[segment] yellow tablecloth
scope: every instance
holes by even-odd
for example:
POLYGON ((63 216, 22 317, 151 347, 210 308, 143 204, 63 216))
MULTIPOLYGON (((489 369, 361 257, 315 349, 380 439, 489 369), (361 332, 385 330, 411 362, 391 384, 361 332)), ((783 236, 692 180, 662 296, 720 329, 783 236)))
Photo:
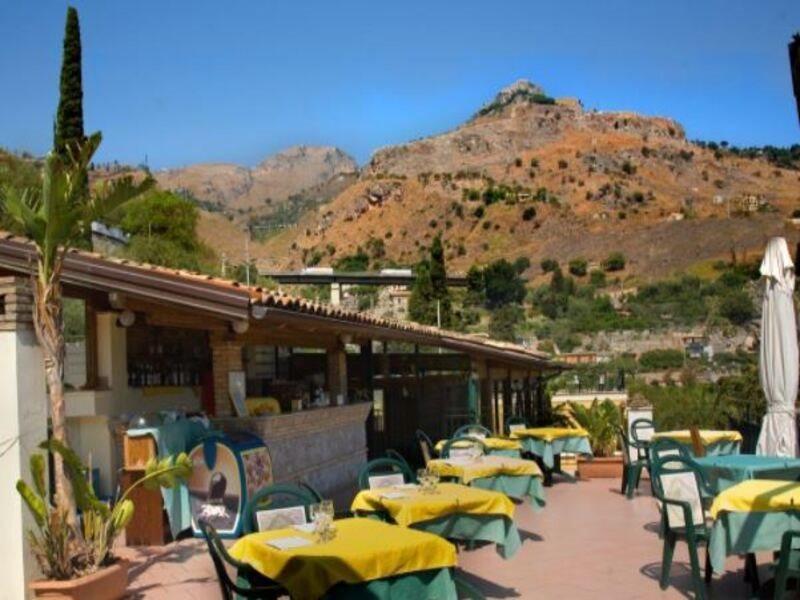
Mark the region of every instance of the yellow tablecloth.
POLYGON ((286 550, 279 550, 267 544, 267 540, 288 537, 300 537, 313 540, 313 535, 289 528, 246 535, 237 541, 228 551, 233 557, 249 564, 259 572, 279 583, 288 590, 294 600, 316 599, 324 595, 328 589, 341 582, 353 584, 431 569, 449 568, 456 565, 456 548, 439 536, 364 518, 336 520, 337 535, 332 541, 286 550))
POLYGON ((505 494, 452 483, 440 483, 435 493, 429 494, 423 493, 417 489, 401 488, 390 488, 360 491, 351 504, 351 510, 369 512, 386 511, 397 524, 405 527, 454 514, 487 515, 505 516, 513 520, 514 504, 505 494), (386 498, 384 494, 402 493, 407 495, 403 498, 386 498))
POLYGON ((795 510, 800 510, 800 484, 788 481, 766 480, 753 479, 739 483, 722 491, 714 500, 710 510, 712 517, 716 518, 720 512, 765 512, 795 510))
MULTIPOLYGON (((488 450, 521 450, 521 445, 518 441, 510 439, 492 437, 488 437, 484 439, 475 438, 482 442, 488 450)), ((441 453, 447 440, 440 440, 435 447, 436 453, 441 453)), ((464 447, 468 446, 468 442, 457 442, 454 447, 464 447)))
POLYGON ((512 431, 511 438, 519 438, 532 437, 541 439, 547 442, 551 442, 556 439, 570 437, 588 437, 588 432, 582 428, 541 427, 539 428, 531 428, 512 431))
POLYGON ((448 459, 435 459, 428 462, 428 468, 437 472, 440 477, 457 477, 463 484, 468 484, 475 479, 503 475, 519 476, 526 475, 538 477, 542 477, 542 473, 538 465, 533 461, 509 457, 488 455, 480 457, 476 460, 456 458, 448 459))
MULTIPOLYGON (((699 430, 699 434, 704 445, 708 445, 723 441, 738 442, 742 442, 742 436, 740 432, 736 431, 699 430)), ((652 440, 663 439, 670 439, 681 443, 688 444, 692 443, 690 430, 680 430, 676 431, 667 431, 653 433, 652 440)))

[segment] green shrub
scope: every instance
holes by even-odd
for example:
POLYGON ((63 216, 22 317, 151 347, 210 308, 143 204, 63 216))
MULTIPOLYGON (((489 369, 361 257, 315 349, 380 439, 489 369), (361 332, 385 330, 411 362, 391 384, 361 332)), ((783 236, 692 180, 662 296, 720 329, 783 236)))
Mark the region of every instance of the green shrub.
POLYGON ((627 175, 631 175, 635 174, 637 169, 635 165, 628 160, 625 160, 621 167, 622 171, 627 175))
POLYGON ((559 264, 555 259, 545 258, 540 262, 540 266, 543 272, 547 273, 555 271, 558 268, 559 264))
POLYGON ((644 370, 657 370, 676 369, 681 368, 684 364, 684 352, 676 349, 658 349, 645 352, 639 357, 639 365, 644 370))
POLYGON ((606 275, 603 271, 594 269, 589 274, 590 279, 589 280, 591 285, 597 287, 604 287, 606 284, 606 275))
POLYGON ((588 266, 586 259, 580 258, 575 258, 570 261, 568 267, 571 274, 578 277, 582 277, 586 275, 588 266))
POLYGON ((522 221, 529 221, 535 218, 537 213, 535 207, 526 207, 522 213, 522 221))
POLYGON ((602 265, 604 270, 608 272, 620 271, 624 269, 626 264, 626 260, 623 254, 619 252, 613 252, 603 261, 602 265))

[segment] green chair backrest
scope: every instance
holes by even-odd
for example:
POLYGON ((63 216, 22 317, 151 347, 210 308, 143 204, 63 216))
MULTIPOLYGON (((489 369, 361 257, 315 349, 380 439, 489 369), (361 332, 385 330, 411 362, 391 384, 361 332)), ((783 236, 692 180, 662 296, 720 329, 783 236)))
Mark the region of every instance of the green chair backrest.
POLYGON ((259 588, 240 588, 228 575, 228 567, 240 573, 248 572, 254 572, 251 566, 241 562, 230 556, 222 541, 219 537, 214 527, 204 520, 200 518, 198 525, 206 542, 219 582, 223 600, 233 600, 237 598, 276 598, 285 594, 285 590, 278 584, 259 574, 259 588))
POLYGON ((307 519, 309 506, 319 502, 319 494, 307 484, 273 484, 261 488, 248 500, 243 513, 243 528, 245 533, 250 533, 258 531, 257 514, 260 510, 268 510, 301 506, 305 509, 307 519))
POLYGON ((385 457, 395 460, 404 464, 408 469, 408 471, 413 473, 412 467, 401 453, 393 449, 387 449, 385 453, 385 457))
POLYGON ((358 483, 359 489, 364 490, 370 489, 373 487, 386 487, 398 475, 402 476, 403 483, 413 483, 415 479, 410 467, 402 462, 391 458, 379 458, 370 461, 361 467, 358 474, 358 483))
POLYGON ((630 436, 631 441, 635 443, 634 445, 638 445, 644 442, 649 442, 655 432, 654 424, 652 420, 644 418, 640 418, 633 421, 630 426, 631 435, 630 436))
POLYGON ((433 458, 434 446, 429 436, 425 432, 420 429, 416 429, 415 436, 419 445, 422 458, 425 464, 426 464, 433 458))
POLYGON ((664 503, 667 525, 671 528, 682 528, 690 524, 695 527, 705 526, 705 511, 702 500, 703 478, 698 466, 691 458, 687 458, 678 454, 654 455, 651 464, 651 472, 654 494, 658 500, 664 503))
POLYGON ((630 450, 630 445, 628 437, 625 432, 624 428, 618 425, 615 428, 622 452, 623 465, 629 465, 631 461, 630 450))
POLYGON ((471 455, 477 453, 483 455, 487 454, 486 447, 480 439, 466 436, 454 437, 446 441, 441 452, 441 458, 451 458, 462 454, 467 455, 471 455))
POLYGON ((692 456, 687 446, 669 438, 662 438, 652 441, 648 448, 648 455, 651 465, 654 461, 655 457, 678 456, 691 460, 692 456))
POLYGON ((491 437, 492 433, 489 429, 482 425, 477 423, 465 425, 458 428, 454 433, 452 438, 464 437, 472 435, 487 437, 491 437))

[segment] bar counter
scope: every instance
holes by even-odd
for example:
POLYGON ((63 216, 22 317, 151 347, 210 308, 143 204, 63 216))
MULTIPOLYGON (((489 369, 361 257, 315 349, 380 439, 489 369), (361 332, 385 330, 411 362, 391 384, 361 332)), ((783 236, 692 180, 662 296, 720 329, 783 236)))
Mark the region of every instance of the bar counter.
POLYGON ((246 431, 261 437, 271 454, 274 483, 295 482, 302 479, 314 486, 323 496, 336 499, 350 498, 357 485, 356 481, 358 470, 367 460, 366 421, 372 403, 359 403, 340 406, 333 406, 277 415, 250 417, 225 417, 212 419, 212 426, 223 431, 246 431))

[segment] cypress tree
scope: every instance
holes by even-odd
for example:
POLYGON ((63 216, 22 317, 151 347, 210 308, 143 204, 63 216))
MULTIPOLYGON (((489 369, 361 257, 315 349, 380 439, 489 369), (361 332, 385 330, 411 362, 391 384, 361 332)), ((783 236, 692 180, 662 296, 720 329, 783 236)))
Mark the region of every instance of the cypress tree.
POLYGON ((447 287, 444 252, 441 240, 438 235, 433 241, 430 250, 429 259, 423 260, 417 265, 415 272, 415 280, 409 300, 409 317, 418 323, 437 325, 437 301, 438 301, 442 327, 447 327, 451 325, 452 319, 452 309, 449 291, 447 287))
POLYGON ((63 53, 60 80, 60 95, 57 113, 54 136, 54 149, 58 154, 66 155, 68 148, 77 143, 81 143, 85 138, 83 120, 83 99, 81 65, 81 45, 79 19, 77 10, 73 7, 68 7, 63 44, 63 53))
POLYGON ((408 306, 409 316, 413 321, 424 324, 431 324, 435 323, 435 305, 433 305, 433 314, 431 311, 433 301, 433 286, 431 278, 431 269, 428 260, 423 260, 416 266, 415 273, 415 279, 410 297, 408 306))
POLYGON ((433 240, 430 251, 430 274, 433 291, 433 309, 434 323, 436 320, 436 301, 439 301, 440 314, 442 326, 447 327, 451 324, 452 311, 450 297, 446 279, 446 272, 444 252, 441 236, 437 235, 433 240))

